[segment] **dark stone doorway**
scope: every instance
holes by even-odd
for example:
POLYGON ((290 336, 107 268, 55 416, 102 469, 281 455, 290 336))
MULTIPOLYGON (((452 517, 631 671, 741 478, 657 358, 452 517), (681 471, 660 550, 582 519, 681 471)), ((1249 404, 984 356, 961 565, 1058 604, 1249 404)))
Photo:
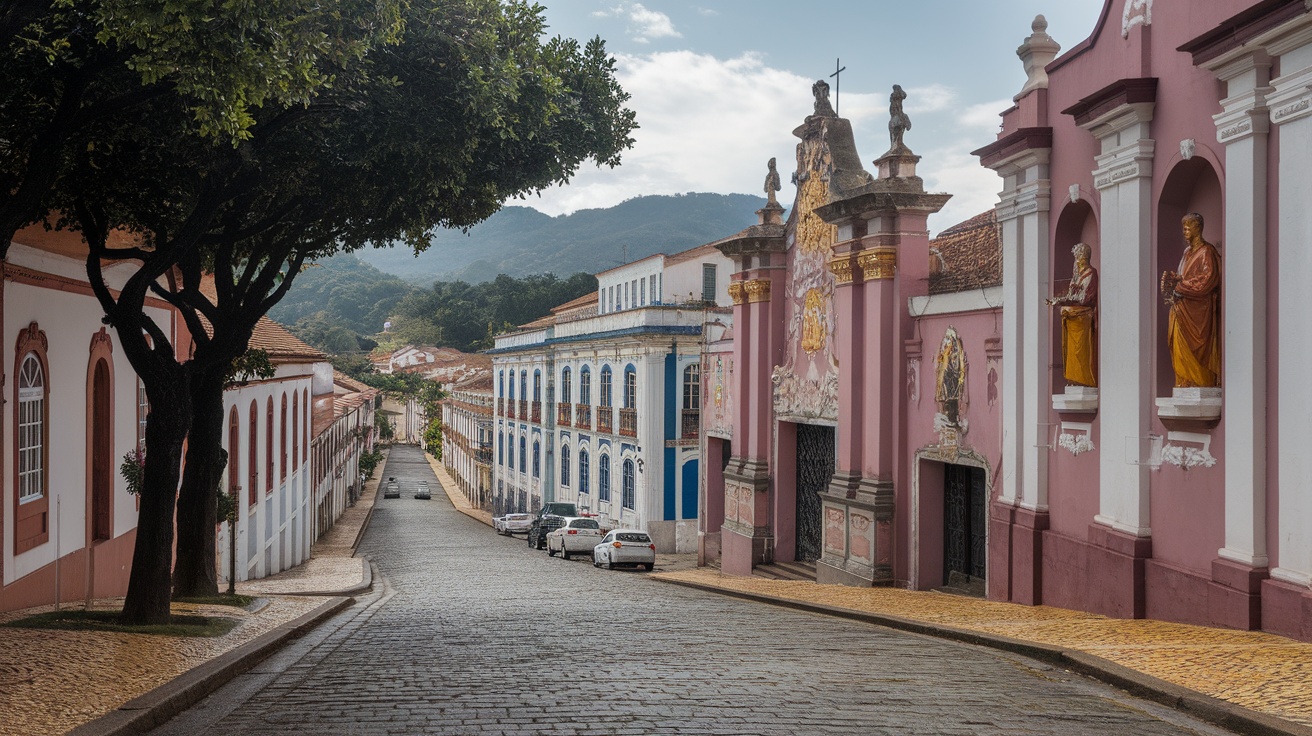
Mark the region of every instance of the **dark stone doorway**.
POLYGON ((984 470, 978 467, 949 464, 944 466, 944 521, 945 525, 944 578, 946 587, 980 596, 985 595, 987 505, 988 499, 984 470))
POLYGON ((800 424, 797 428, 796 554, 796 561, 814 562, 820 558, 822 541, 822 504, 819 494, 827 488, 834 472, 836 451, 834 427, 800 424))

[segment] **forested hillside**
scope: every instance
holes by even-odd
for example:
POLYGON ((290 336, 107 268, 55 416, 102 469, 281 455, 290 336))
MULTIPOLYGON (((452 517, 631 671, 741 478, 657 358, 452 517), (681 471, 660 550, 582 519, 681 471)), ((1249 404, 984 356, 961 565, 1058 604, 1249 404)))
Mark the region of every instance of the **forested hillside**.
POLYGON ((609 208, 584 210, 555 218, 526 207, 508 206, 468 232, 442 231, 435 236, 429 249, 417 257, 404 247, 361 251, 360 258, 384 271, 424 285, 436 280, 486 282, 503 273, 513 276, 547 273, 567 274, 581 272, 593 273, 659 252, 672 253, 726 237, 758 221, 754 212, 765 204, 762 197, 739 194, 690 193, 685 195, 639 197, 609 208))

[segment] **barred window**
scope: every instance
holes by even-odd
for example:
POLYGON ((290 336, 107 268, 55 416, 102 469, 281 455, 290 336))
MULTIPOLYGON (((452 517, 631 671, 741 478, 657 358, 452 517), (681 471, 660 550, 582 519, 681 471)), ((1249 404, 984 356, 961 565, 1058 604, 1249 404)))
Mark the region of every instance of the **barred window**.
POLYGON ((636 490, 634 464, 632 460, 625 460, 623 466, 623 473, 622 504, 625 509, 635 510, 636 490))

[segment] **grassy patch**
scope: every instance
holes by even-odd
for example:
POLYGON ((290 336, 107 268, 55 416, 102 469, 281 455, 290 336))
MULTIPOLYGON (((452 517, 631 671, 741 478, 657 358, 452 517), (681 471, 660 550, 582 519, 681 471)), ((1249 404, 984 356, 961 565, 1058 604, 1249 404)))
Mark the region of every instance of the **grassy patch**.
POLYGON ((173 602, 202 605, 215 605, 236 607, 246 609, 257 599, 253 596, 220 594, 213 596, 202 596, 175 598, 173 602))
POLYGON ((221 617, 210 617, 190 615, 173 615, 169 624, 141 626, 126 625, 120 622, 120 611, 94 611, 68 610, 43 613, 10 622, 5 625, 18 628, 47 629, 74 631, 114 632, 170 636, 199 637, 216 637, 228 633, 239 623, 236 619, 221 617))

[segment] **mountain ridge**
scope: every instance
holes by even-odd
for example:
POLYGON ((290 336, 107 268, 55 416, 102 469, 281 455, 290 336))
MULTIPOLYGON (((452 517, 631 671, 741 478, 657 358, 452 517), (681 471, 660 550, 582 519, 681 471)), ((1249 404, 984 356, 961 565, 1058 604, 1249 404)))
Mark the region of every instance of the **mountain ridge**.
POLYGON ((659 253, 673 253, 727 237, 758 221, 754 212, 766 203, 763 197, 744 194, 691 193, 674 195, 650 195, 633 198, 607 208, 592 208, 554 217, 525 206, 508 206, 467 232, 440 231, 434 235, 429 248, 417 257, 403 248, 357 250, 356 257, 380 270, 410 282, 428 284, 435 280, 478 282, 490 281, 502 273, 517 277, 547 273, 566 275, 581 272, 593 273, 659 253))

